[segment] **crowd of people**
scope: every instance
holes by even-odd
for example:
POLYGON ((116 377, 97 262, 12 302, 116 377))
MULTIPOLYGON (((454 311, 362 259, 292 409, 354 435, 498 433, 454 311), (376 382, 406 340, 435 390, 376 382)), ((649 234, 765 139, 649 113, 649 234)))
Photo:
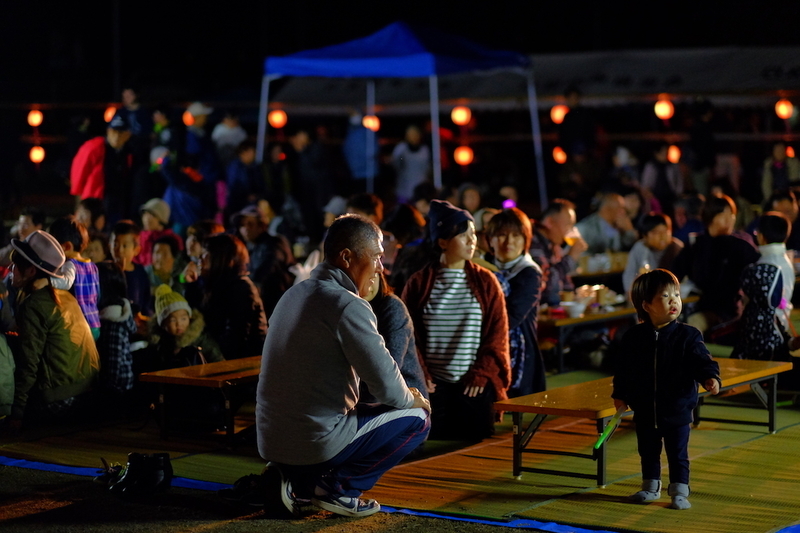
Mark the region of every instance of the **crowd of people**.
MULTIPOLYGON (((645 272, 664 268, 701 297, 687 321, 711 339, 740 318, 744 334, 732 340, 736 357, 784 360, 793 346, 788 318, 795 283, 792 250, 800 249, 795 161, 777 152, 764 171, 766 203, 759 217, 709 182, 704 169, 688 176, 666 159, 666 147, 659 145, 641 171, 624 148, 618 151, 612 176, 605 179, 587 173, 585 128, 579 111, 567 123, 571 167, 565 169, 561 198, 553 198, 535 222, 519 208, 514 187, 492 190, 471 182, 438 190, 430 183, 430 152, 418 127, 411 126, 392 154, 398 180, 383 198, 365 191, 365 177, 377 177, 375 164, 363 165, 366 150, 361 123, 353 121, 343 153, 352 170, 346 187, 337 187, 329 168, 330 151, 301 129, 271 148, 263 165, 255 162, 255 146, 232 113, 210 130, 211 108, 197 101, 186 109, 192 123, 182 133, 170 123, 165 106, 146 112, 129 88, 105 135, 83 143, 72 162, 71 189, 77 200, 75 213, 51 220, 33 206, 21 210, 11 242, 0 251, 0 329, 0 413, 6 433, 92 405, 133 411, 153 398, 135 379, 138 373, 264 354, 259 390, 244 392, 258 404, 259 450, 273 465, 270 476, 281 483, 284 504, 308 499, 327 509, 362 516, 380 507, 359 497, 386 470, 423 442, 429 431, 431 438, 479 440, 492 435, 497 418, 494 401, 546 390, 546 367, 538 340, 539 309, 557 307, 584 255, 629 251, 622 284, 638 310, 636 280, 645 272)), ((219 398, 186 394, 186 410, 204 410, 208 424, 219 423, 219 398)), ((654 474, 648 474, 646 491, 656 492, 654 474)), ((632 404, 639 401, 619 388, 620 398, 632 404)), ((713 368, 702 376, 712 388, 713 368)), ((649 288, 646 305, 661 287, 649 288)))

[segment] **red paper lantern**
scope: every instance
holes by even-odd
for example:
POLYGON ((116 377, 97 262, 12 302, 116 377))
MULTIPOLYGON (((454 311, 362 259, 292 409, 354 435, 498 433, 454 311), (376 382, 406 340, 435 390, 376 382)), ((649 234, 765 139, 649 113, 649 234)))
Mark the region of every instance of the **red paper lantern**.
POLYGON ((569 111, 569 107, 562 104, 558 104, 551 108, 550 116, 552 121, 556 124, 561 124, 569 111))
POLYGON ((282 128, 286 125, 288 118, 286 113, 282 110, 273 110, 268 115, 268 121, 270 126, 276 129, 282 128))
POLYGON ((786 156, 789 158, 794 158, 795 156, 795 151, 793 147, 791 146, 787 146, 786 149, 786 156))
POLYGON ((681 155, 681 151, 678 146, 674 145, 670 145, 668 149, 667 159, 670 163, 677 164, 680 160, 681 155))
POLYGON ((793 104, 789 100, 785 99, 780 99, 775 105, 775 111, 778 117, 785 120, 790 118, 793 113, 793 104))
POLYGON ((663 120, 668 120, 674 116, 674 106, 670 100, 665 97, 660 97, 660 99, 655 103, 654 107, 654 111, 657 117, 663 120))
POLYGON ((468 165, 473 162, 474 156, 473 150, 470 147, 466 146, 459 146, 454 152, 454 159, 456 163, 462 166, 468 165))
POLYGON ((380 127, 380 121, 377 116, 373 115, 367 115, 362 118, 362 125, 366 128, 374 132, 379 131, 380 127))
POLYGON ((106 123, 110 123, 117 111, 117 107, 112 105, 108 107, 107 107, 105 111, 103 116, 106 123))
POLYGON ((29 156, 31 161, 36 164, 40 163, 44 160, 45 156, 45 150, 40 146, 35 146, 30 149, 29 156))
POLYGON ((562 164, 566 163, 567 159, 567 154, 561 147, 557 146, 553 150, 552 155, 554 159, 558 164, 562 164))
POLYGON ((43 121, 43 115, 41 111, 37 110, 31 110, 27 117, 27 121, 30 126, 34 127, 38 127, 43 121))
POLYGON ((471 119, 471 111, 469 107, 463 106, 456 106, 451 112, 451 119, 456 125, 463 126, 467 125, 471 119))

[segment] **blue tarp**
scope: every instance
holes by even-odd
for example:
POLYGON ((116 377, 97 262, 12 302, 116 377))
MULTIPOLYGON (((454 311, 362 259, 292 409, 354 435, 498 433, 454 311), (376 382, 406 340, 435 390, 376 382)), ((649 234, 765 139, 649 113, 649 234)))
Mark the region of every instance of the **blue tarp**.
POLYGON ((411 26, 402 22, 396 22, 371 35, 344 43, 313 50, 307 50, 285 56, 266 58, 264 66, 266 75, 358 78, 403 77, 419 77, 506 68, 530 68, 529 58, 517 52, 490 50, 461 37, 450 35, 425 27, 411 26))

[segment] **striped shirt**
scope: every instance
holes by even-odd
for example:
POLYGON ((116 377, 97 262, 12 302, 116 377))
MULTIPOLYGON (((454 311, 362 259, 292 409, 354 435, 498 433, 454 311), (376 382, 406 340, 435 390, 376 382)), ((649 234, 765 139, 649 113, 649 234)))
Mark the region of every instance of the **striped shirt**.
POLYGON ((423 321, 427 331, 426 348, 426 364, 431 375, 436 378, 451 383, 457 382, 468 372, 475 360, 481 341, 482 310, 479 303, 468 286, 465 270, 441 268, 433 285, 430 297, 423 310, 423 321))

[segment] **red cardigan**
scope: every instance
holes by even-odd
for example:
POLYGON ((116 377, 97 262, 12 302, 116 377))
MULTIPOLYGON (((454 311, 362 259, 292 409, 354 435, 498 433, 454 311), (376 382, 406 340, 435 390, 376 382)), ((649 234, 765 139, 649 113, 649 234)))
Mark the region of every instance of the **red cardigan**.
MULTIPOLYGON (((476 361, 461 381, 470 386, 485 386, 490 381, 496 390, 497 400, 506 399, 511 377, 509 347, 508 322, 504 296, 500 284, 494 275, 488 270, 467 260, 465 267, 467 283, 480 305, 483 315, 481 330, 481 344, 476 355, 476 361)), ((430 264, 413 275, 408 281, 402 294, 402 298, 408 309, 414 324, 416 344, 426 378, 431 379, 425 364, 427 333, 422 316, 440 267, 438 262, 430 264)))

